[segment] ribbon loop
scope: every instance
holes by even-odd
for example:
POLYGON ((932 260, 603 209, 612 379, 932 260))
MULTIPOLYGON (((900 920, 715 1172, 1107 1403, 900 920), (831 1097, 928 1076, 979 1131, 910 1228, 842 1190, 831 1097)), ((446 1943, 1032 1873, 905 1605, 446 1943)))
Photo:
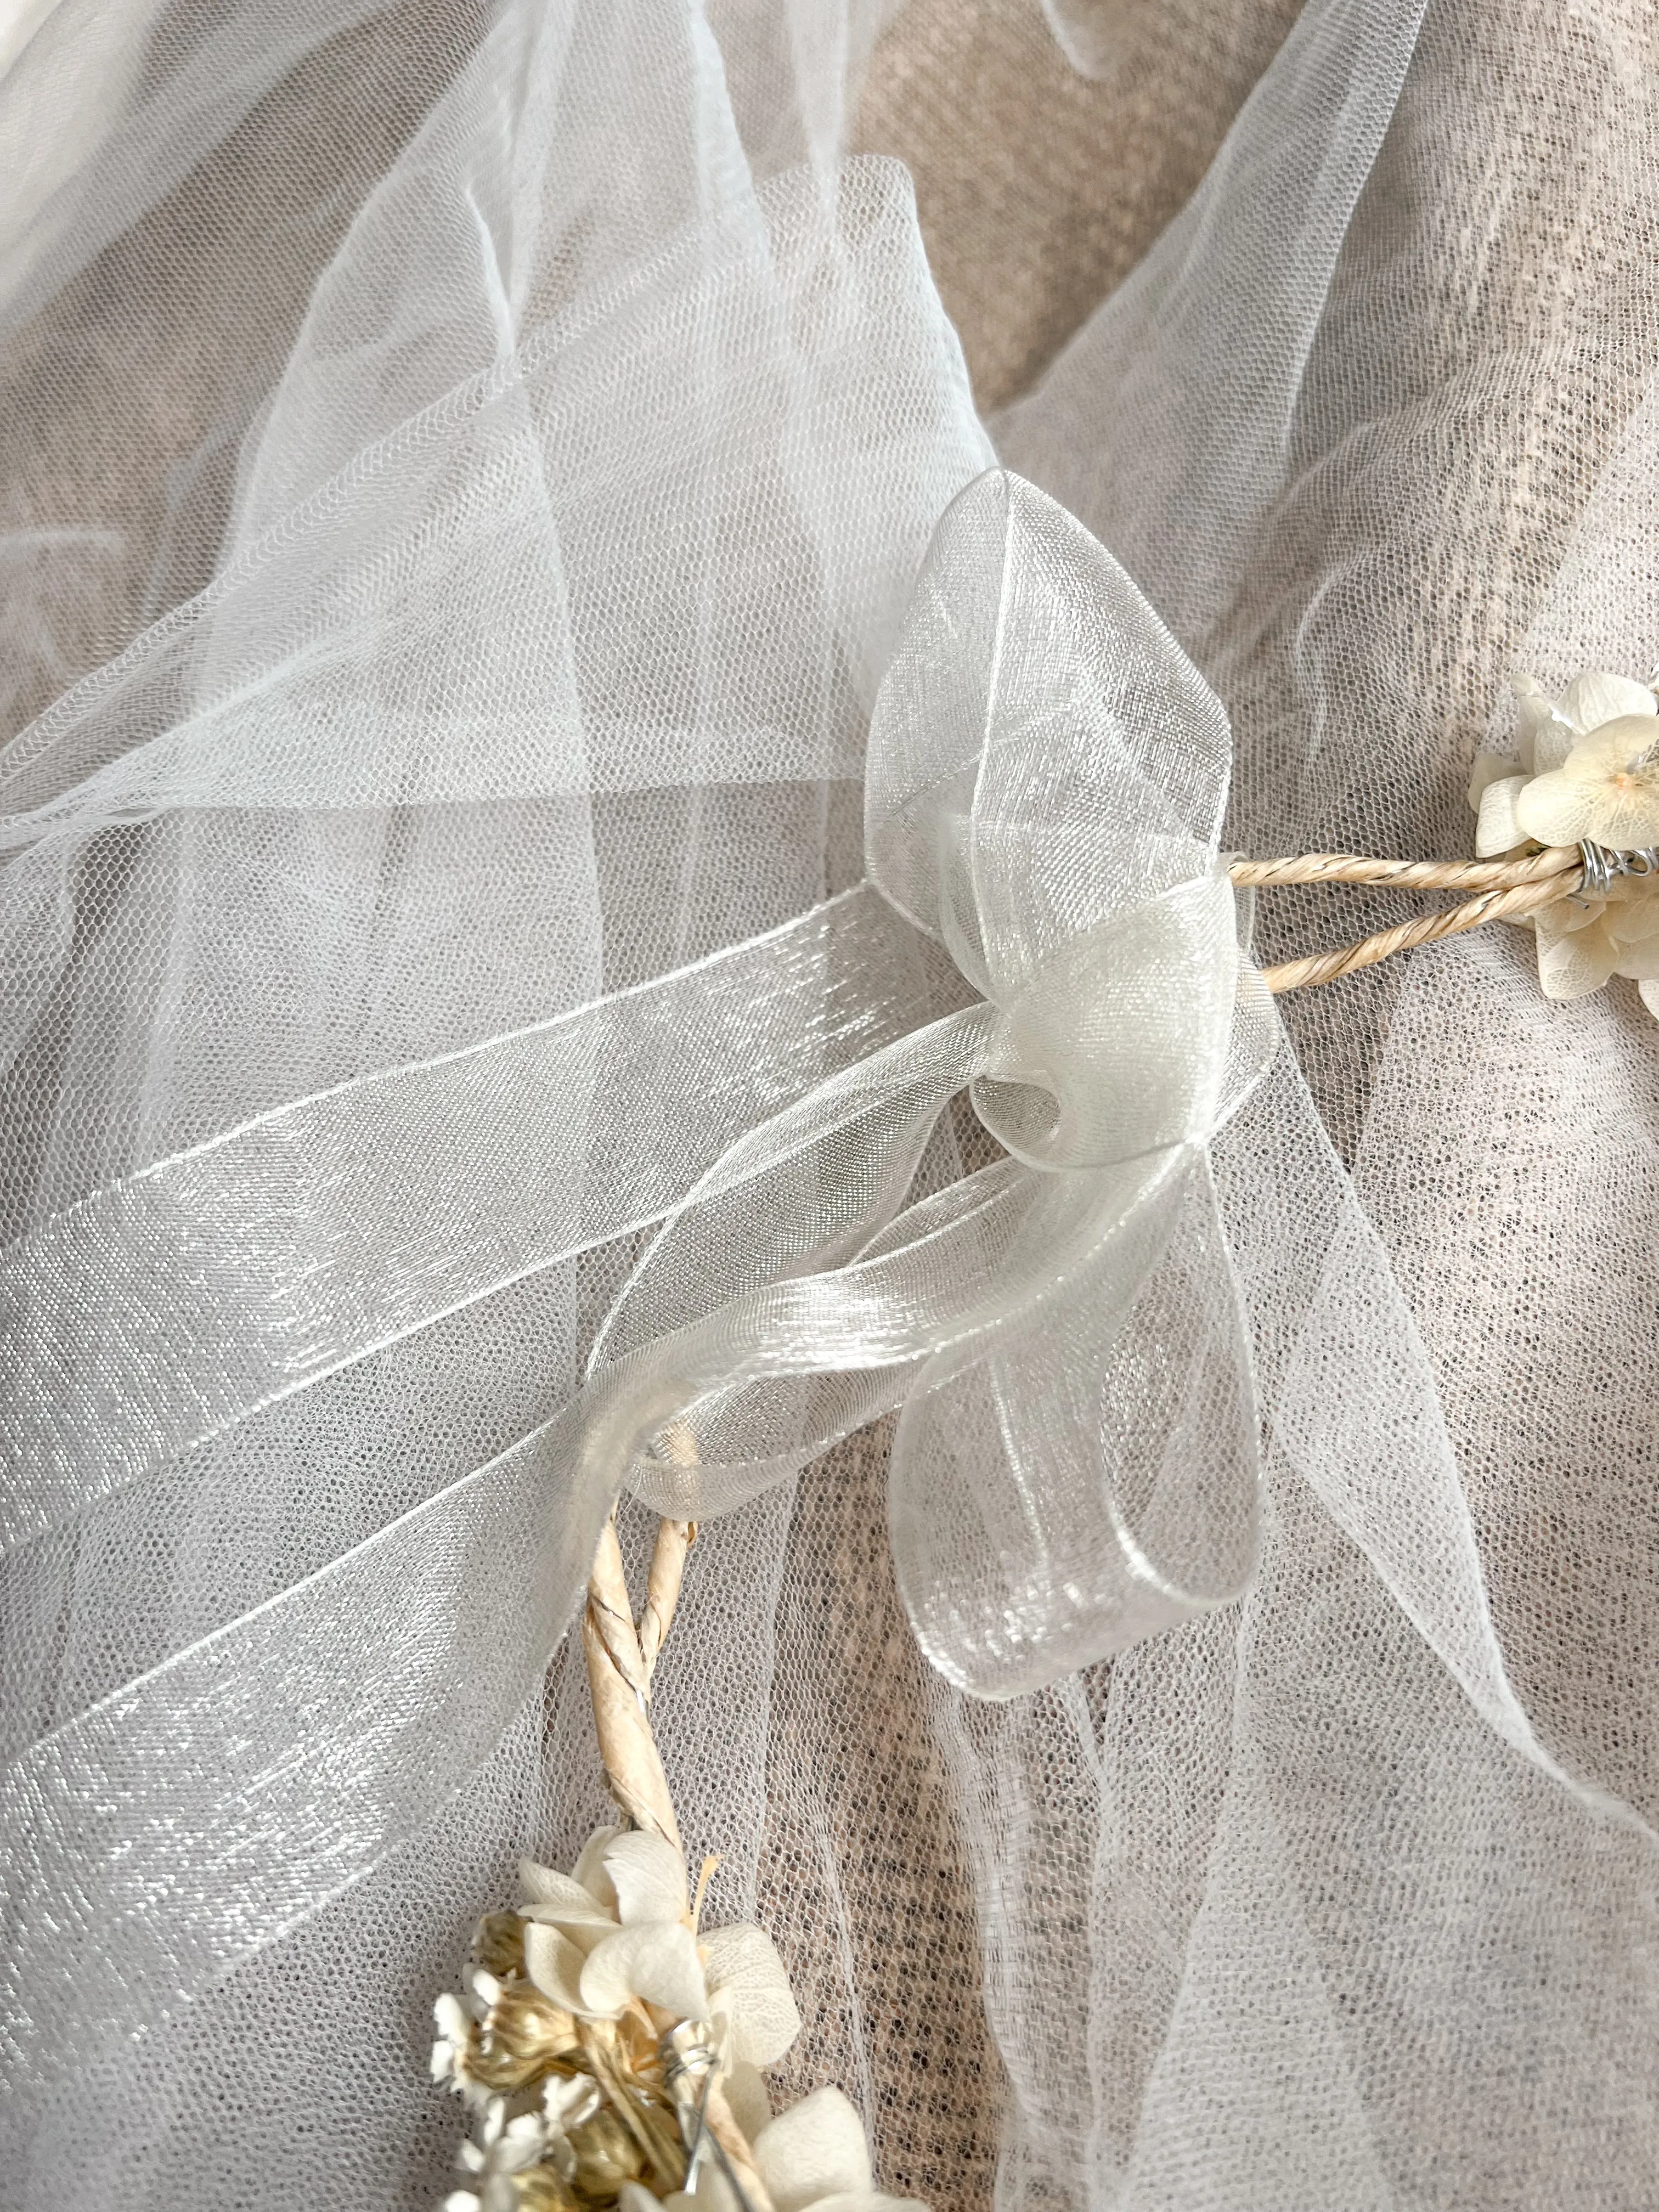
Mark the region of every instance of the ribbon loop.
POLYGON ((842 1074, 732 1147, 658 1234, 599 1339, 589 1432, 628 1452, 634 1486, 662 1513, 693 1518, 753 1495, 880 1410, 902 1406, 889 1489, 896 1569, 919 1639, 941 1672, 979 1695, 1008 1697, 1237 1594, 1255 1559, 1258 1443, 1245 1336, 1207 1169, 1207 1140, 1266 1068, 1279 1034, 1270 1005, 1239 948, 1234 895, 1215 854, 1231 745, 1221 706, 1124 573, 1070 516, 1020 480, 994 471, 963 491, 939 524, 872 718, 866 793, 870 880, 902 915, 944 943, 983 1001, 842 1074), (914 1182, 949 1098, 963 1087, 1008 1159, 945 1189, 914 1182))

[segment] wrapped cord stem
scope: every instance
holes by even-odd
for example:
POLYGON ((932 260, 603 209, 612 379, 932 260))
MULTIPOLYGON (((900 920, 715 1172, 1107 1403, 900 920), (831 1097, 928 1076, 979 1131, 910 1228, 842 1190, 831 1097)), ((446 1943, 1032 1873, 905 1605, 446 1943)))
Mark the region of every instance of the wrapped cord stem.
POLYGON ((1316 854, 1255 862, 1236 860, 1229 868, 1235 885, 1263 887, 1322 883, 1380 884, 1405 889, 1465 889, 1477 894, 1456 907, 1401 925, 1331 951, 1285 963, 1261 971, 1268 989, 1275 994, 1328 982, 1377 963, 1395 953, 1480 927, 1488 921, 1538 910, 1582 890, 1587 879, 1587 855, 1582 848, 1554 847, 1518 860, 1466 862, 1417 862, 1352 854, 1316 854))

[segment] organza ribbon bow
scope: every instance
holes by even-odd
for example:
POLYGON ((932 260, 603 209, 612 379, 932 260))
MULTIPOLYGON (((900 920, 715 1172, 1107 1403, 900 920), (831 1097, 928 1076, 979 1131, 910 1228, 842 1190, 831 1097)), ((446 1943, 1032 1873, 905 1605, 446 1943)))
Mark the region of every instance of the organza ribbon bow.
POLYGON ((1266 1066, 1278 1034, 1269 998, 1240 950, 1234 893, 1216 854, 1231 746, 1224 709, 1121 568, 1064 510, 1016 477, 993 471, 959 495, 938 530, 872 717, 866 792, 869 878, 890 904, 946 947, 975 1000, 836 1074, 732 1146, 660 1228, 602 1330, 591 1363, 584 1472, 596 1486, 623 1478, 659 1513, 689 1519, 727 1508, 793 1471, 878 1412, 901 1406, 890 1479, 890 1523, 899 1583, 919 1639, 941 1672, 978 1695, 1010 1697, 1237 1593, 1255 1561, 1258 1443, 1245 1336, 1209 1171, 1208 1141, 1266 1066), (963 1090, 1006 1156, 963 1178, 942 1182, 940 1116, 963 1090), (722 1277, 733 1294, 712 1313, 696 1310, 722 1277))

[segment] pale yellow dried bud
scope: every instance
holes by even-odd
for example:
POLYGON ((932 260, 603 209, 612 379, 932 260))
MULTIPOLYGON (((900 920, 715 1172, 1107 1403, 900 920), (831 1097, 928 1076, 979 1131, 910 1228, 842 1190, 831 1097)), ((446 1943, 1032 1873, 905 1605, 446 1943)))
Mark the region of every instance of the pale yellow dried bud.
POLYGON ((571 2188, 553 2166, 540 2165, 513 2176, 521 2212, 577 2212, 577 2200, 571 2188))
POLYGON ((568 2134, 576 2162, 574 2185, 580 2194, 591 2197, 615 2197, 624 2181, 638 2180, 645 2171, 646 2160, 642 2150, 620 2119, 607 2105, 568 2134))
POLYGON ((571 2014, 553 2005, 532 1983, 514 1978, 502 1981, 483 2019, 478 2045, 471 2058, 472 2071, 489 2087, 500 2091, 514 2091, 532 2083, 579 2049, 578 2028, 571 2014))
POLYGON ((479 1922, 474 1935, 473 1952, 481 1967, 496 1978, 525 1974, 525 1921, 516 1913, 501 1912, 486 1915, 479 1922))

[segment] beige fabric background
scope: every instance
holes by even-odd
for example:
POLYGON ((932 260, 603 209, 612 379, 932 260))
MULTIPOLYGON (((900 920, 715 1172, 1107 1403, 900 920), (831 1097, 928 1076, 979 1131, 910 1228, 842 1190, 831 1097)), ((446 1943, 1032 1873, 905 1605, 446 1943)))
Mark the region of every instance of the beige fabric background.
POLYGON ((961 334, 981 412, 1004 405, 1032 381, 1096 305, 1128 272, 1197 185, 1233 118, 1298 12, 1294 0, 1097 0, 1089 19, 1105 73, 1091 80, 1069 64, 1036 0, 908 0, 877 47, 863 91, 854 145, 902 159, 912 171, 930 260, 942 297, 961 334))

